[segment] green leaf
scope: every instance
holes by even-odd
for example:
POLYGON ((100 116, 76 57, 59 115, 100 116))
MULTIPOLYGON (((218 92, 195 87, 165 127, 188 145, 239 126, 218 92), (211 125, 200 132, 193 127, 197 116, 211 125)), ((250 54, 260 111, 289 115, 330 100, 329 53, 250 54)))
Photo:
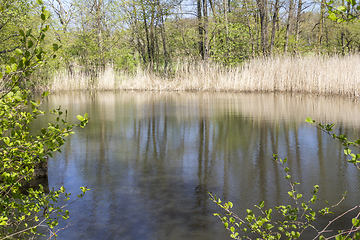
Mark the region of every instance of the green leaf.
POLYGON ((336 21, 338 19, 335 13, 334 13, 330 11, 329 12, 328 18, 333 21, 336 21))
POLYGON ((34 41, 30 40, 28 42, 28 48, 31 48, 33 46, 33 42, 34 41))
POLYGON ((11 66, 12 71, 14 71, 14 73, 17 69, 18 65, 15 63, 14 62, 11 66))
POLYGON ((263 208, 265 203, 266 202, 262 201, 259 203, 260 208, 263 208))
POLYGON ((356 218, 353 218, 352 221, 353 226, 358 227, 360 226, 360 220, 356 218))
POLYGON ((235 233, 230 235, 230 237, 234 238, 234 239, 240 234, 236 232, 235 233))
POLYGON ((4 226, 8 224, 7 223, 8 218, 6 217, 0 217, 0 225, 4 226))
MULTIPOLYGON (((41 19, 45 21, 46 20, 50 17, 50 12, 46 10, 43 10, 43 13, 41 15, 41 19)), ((45 32, 47 30, 46 28, 45 32)))
POLYGON ((272 209, 268 209, 270 210, 266 210, 265 212, 268 219, 271 220, 271 217, 272 209))
POLYGON ((53 50, 56 51, 60 48, 59 47, 58 44, 53 44, 53 50))
POLYGON ((24 31, 21 29, 19 29, 19 31, 20 35, 24 37, 25 35, 24 31))
POLYGON ((344 6, 339 6, 337 9, 340 11, 344 12, 348 9, 344 6))
POLYGON ((47 25, 41 30, 44 32, 48 31, 49 27, 49 25, 47 25))
POLYGON ((26 31, 26 35, 27 37, 31 35, 32 29, 30 29, 26 31))
POLYGON ((351 149, 347 148, 345 148, 344 151, 345 155, 350 155, 351 153, 351 149))
POLYGON ((42 97, 44 98, 50 94, 48 93, 50 92, 46 91, 42 93, 42 97))
POLYGON ((307 117, 305 121, 312 124, 316 122, 310 117, 307 117))
POLYGON ((353 6, 357 5, 356 4, 356 0, 346 0, 353 6))
POLYGON ((6 145, 9 145, 10 143, 10 139, 7 137, 6 136, 3 140, 6 145))
POLYGON ((23 54, 22 50, 21 50, 17 48, 16 50, 15 48, 15 53, 19 55, 22 55, 23 54))
POLYGON ((41 48, 40 46, 36 48, 36 50, 37 54, 41 54, 43 51, 42 46, 41 48))
POLYGON ((77 115, 77 119, 81 121, 85 120, 84 119, 81 115, 77 115))
POLYGON ((9 73, 12 71, 10 66, 8 65, 4 68, 6 68, 6 71, 4 72, 9 73))
POLYGON ((274 227, 274 225, 270 224, 268 224, 264 227, 268 230, 274 227))

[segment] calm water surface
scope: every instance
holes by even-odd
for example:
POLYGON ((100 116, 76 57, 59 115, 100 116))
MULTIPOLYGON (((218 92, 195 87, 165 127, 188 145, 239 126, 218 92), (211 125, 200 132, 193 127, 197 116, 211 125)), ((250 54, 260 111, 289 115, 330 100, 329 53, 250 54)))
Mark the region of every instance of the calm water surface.
MULTIPOLYGON (((360 202, 360 175, 353 165, 347 164, 341 145, 305 122, 305 118, 309 116, 327 123, 332 122, 337 123, 337 130, 349 135, 349 139, 359 138, 360 116, 360 105, 343 99, 295 95, 261 94, 163 93, 106 92, 86 93, 51 94, 43 105, 44 109, 55 108, 60 105, 69 111, 69 120, 75 122, 77 114, 89 113, 90 124, 84 129, 77 129, 62 149, 62 154, 57 154, 49 162, 49 186, 58 188, 62 185, 75 196, 80 193, 79 186, 86 186, 91 189, 84 198, 69 207, 71 226, 59 233, 59 239, 220 239, 229 239, 229 234, 213 214, 221 210, 209 198, 207 191, 234 203, 234 211, 243 217, 247 209, 264 199, 267 207, 291 202, 287 196, 289 186, 285 179, 283 170, 272 161, 272 153, 278 153, 281 158, 288 157, 293 179, 301 183, 298 189, 308 199, 313 185, 320 184, 319 198, 333 204, 337 203, 345 191, 349 191, 346 199, 334 212, 339 213, 360 202)), ((50 120, 45 116, 39 120, 39 127, 50 120)), ((320 224, 326 223, 329 219, 322 218, 320 224)), ((339 222, 339 227, 346 222, 345 218, 339 222)), ((65 227, 68 222, 62 222, 59 227, 65 227)), ((314 232, 310 231, 303 239, 307 238, 314 232)))

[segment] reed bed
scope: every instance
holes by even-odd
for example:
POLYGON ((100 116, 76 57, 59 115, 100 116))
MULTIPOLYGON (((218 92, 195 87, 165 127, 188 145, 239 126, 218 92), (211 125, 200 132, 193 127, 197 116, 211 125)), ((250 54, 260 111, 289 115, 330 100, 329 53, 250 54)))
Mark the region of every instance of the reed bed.
POLYGON ((296 92, 326 95, 345 95, 351 97, 357 97, 360 93, 360 56, 355 54, 347 56, 318 56, 296 57, 285 56, 270 58, 259 58, 251 60, 238 67, 228 68, 212 63, 195 63, 188 61, 182 61, 175 64, 169 73, 170 77, 150 72, 139 67, 134 74, 116 71, 110 65, 103 71, 99 73, 96 79, 91 78, 80 71, 72 75, 66 72, 58 73, 48 85, 48 89, 54 92, 58 91, 81 90, 129 90, 152 91, 205 91, 228 92, 296 92))

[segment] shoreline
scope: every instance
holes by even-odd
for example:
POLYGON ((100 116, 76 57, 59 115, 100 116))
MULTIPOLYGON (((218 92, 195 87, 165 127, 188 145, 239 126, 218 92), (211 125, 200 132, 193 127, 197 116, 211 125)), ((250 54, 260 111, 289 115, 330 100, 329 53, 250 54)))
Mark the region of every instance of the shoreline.
POLYGON ((343 96, 347 98, 355 98, 360 97, 360 55, 351 55, 343 57, 335 56, 289 57, 281 57, 269 59, 254 59, 238 67, 232 68, 224 68, 213 63, 178 63, 173 67, 172 78, 166 77, 138 68, 136 72, 132 74, 117 71, 110 65, 103 71, 99 72, 96 80, 80 71, 70 74, 66 71, 58 72, 44 88, 39 83, 35 91, 42 91, 46 90, 51 92, 100 90, 145 91, 177 91, 200 92, 222 92, 245 93, 301 93, 318 95, 343 96))

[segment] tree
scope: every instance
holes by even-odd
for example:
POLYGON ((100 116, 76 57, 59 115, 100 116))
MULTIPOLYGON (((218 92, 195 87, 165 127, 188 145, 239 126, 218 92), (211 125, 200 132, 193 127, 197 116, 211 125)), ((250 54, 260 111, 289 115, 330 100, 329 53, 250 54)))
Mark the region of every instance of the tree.
POLYGON ((18 46, 19 42, 18 40, 20 36, 18 31, 18 27, 25 24, 26 20, 29 16, 30 9, 32 4, 26 2, 14 0, 1 0, 0 3, 0 58, 3 62, 0 63, 1 65, 5 61, 9 60, 8 53, 13 53, 18 46))
POLYGON ((289 38, 291 23, 293 11, 293 0, 289 0, 288 16, 286 24, 285 42, 284 47, 284 53, 287 53, 288 51, 289 38))
POLYGON ((263 55, 267 55, 268 39, 268 13, 268 1, 266 0, 256 0, 259 12, 261 29, 261 47, 262 53, 263 55))
MULTIPOLYGON (((333 21, 335 21, 339 23, 348 21, 352 21, 360 18, 360 6, 355 6, 359 3, 355 0, 347 0, 347 6, 344 6, 344 1, 341 2, 343 3, 339 6, 334 5, 334 1, 330 0, 329 2, 326 2, 326 7, 327 5, 329 15, 328 18, 333 21)), ((325 5, 325 1, 321 3, 325 5)))
MULTIPOLYGON (((20 88, 29 75, 37 68, 46 63, 55 54, 49 54, 43 50, 41 45, 44 41, 45 35, 49 27, 46 23, 50 15, 40 0, 37 1, 41 9, 40 17, 41 21, 38 31, 31 28, 18 30, 19 36, 19 41, 16 48, 12 51, 7 51, 10 55, 8 63, 4 60, 4 74, 0 72, 1 91, 0 102, 0 220, 0 239, 17 238, 32 238, 41 234, 38 229, 45 226, 50 232, 50 238, 57 234, 55 228, 60 217, 67 219, 70 213, 64 209, 68 204, 61 206, 57 204, 59 197, 63 195, 68 202, 70 193, 66 193, 63 187, 56 191, 52 189, 48 194, 40 184, 39 189, 25 188, 26 183, 34 178, 34 173, 40 165, 48 160, 54 152, 61 152, 60 148, 64 143, 67 136, 73 133, 74 127, 84 127, 89 119, 86 113, 84 117, 78 115, 79 124, 69 124, 66 119, 66 114, 59 108, 49 112, 55 116, 56 122, 44 127, 37 135, 29 135, 29 124, 45 113, 39 110, 40 101, 29 101, 29 92, 20 88)), ((77 196, 81 198, 89 189, 81 187, 82 193, 77 196)), ((59 48, 58 44, 53 44, 53 51, 56 52, 59 48)), ((7 12, 8 8, 2 8, 0 13, 7 12)), ((46 97, 48 93, 44 92, 42 98, 46 97)))
MULTIPOLYGON (((34 173, 38 167, 50 157, 52 157, 53 152, 61 152, 60 148, 64 143, 67 136, 72 133, 74 127, 83 127, 87 124, 88 118, 86 113, 84 117, 78 116, 81 124, 68 124, 66 120, 66 112, 62 112, 60 108, 50 111, 58 120, 54 123, 50 123, 46 128, 42 128, 40 133, 34 136, 29 134, 29 124, 45 113, 38 109, 41 102, 28 101, 28 92, 16 86, 11 89, 0 101, 0 139, 1 143, 0 148, 0 223, 1 227, 0 234, 0 239, 11 238, 34 237, 42 233, 39 228, 44 227, 50 231, 50 236, 56 235, 55 227, 58 223, 59 218, 67 219, 70 213, 64 208, 71 203, 60 206, 56 203, 61 195, 65 196, 65 201, 69 200, 70 193, 66 193, 63 187, 56 191, 53 189, 47 194, 44 189, 40 184, 39 189, 24 189, 25 184, 34 178, 34 173), (26 111, 29 103, 32 109, 30 112, 26 111)), ((82 193, 77 197, 81 198, 88 189, 82 186, 82 193)), ((47 93, 43 93, 43 97, 46 97, 47 93)))

